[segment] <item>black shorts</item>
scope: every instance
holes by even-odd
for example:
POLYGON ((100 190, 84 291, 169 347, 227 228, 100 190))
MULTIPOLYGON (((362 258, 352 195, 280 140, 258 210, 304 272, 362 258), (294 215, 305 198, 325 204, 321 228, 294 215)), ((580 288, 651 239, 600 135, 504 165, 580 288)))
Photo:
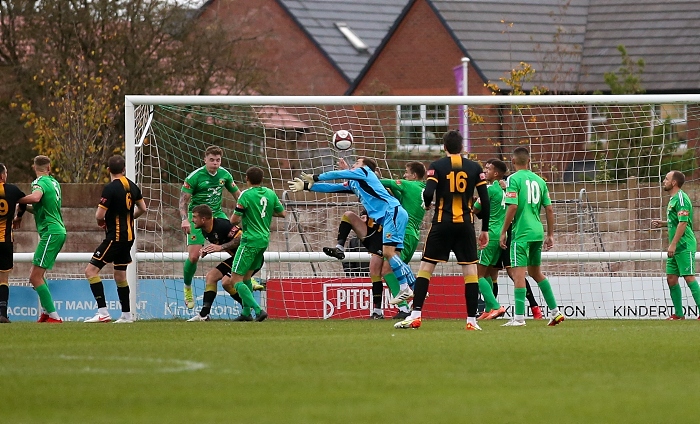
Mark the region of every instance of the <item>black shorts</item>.
POLYGON ((101 269, 108 263, 114 263, 114 270, 126 270, 127 265, 132 262, 131 253, 131 249, 133 245, 133 241, 128 241, 124 242, 105 239, 95 251, 89 263, 101 269))
POLYGON ((477 253, 476 239, 474 227, 471 223, 434 223, 431 227, 425 243, 422 257, 422 261, 432 263, 445 262, 449 259, 450 253, 454 251, 458 264, 462 265, 478 263, 477 253))
POLYGON ((512 231, 509 229, 507 233, 507 238, 506 249, 501 249, 501 254, 499 260, 493 268, 496 269, 505 269, 511 267, 510 254, 510 248, 512 235, 512 231))
POLYGON ((0 242, 0 272, 10 272, 13 268, 13 242, 0 242))
POLYGON ((362 240, 362 244, 370 253, 378 256, 383 257, 383 242, 382 227, 375 223, 371 226, 367 226, 367 236, 362 240))
MULTIPOLYGON (((232 264, 234 260, 234 256, 232 256, 227 259, 216 266, 216 268, 223 276, 231 277, 232 264)), ((252 275, 257 274, 261 268, 257 268, 259 269, 254 270, 252 275)), ((261 266, 264 265, 264 258, 261 266)))

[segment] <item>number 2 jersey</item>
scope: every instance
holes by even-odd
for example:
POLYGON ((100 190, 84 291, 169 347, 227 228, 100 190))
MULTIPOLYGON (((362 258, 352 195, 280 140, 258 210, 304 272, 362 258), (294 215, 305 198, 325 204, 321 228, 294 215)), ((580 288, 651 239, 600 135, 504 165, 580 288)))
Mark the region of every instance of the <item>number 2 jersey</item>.
MULTIPOLYGON (((433 190, 435 194, 435 211, 432 223, 474 223, 471 211, 473 194, 476 187, 485 186, 487 182, 481 166, 477 163, 463 157, 459 154, 453 154, 431 163, 427 172, 427 182, 424 197, 425 204, 429 205, 432 200, 433 190)), ((482 231, 488 231, 488 220, 483 220, 482 225, 482 231)), ((486 214, 490 212, 490 205, 481 205, 486 214)))
POLYGON ((12 223, 14 219, 16 207, 18 200, 25 196, 25 193, 21 191, 18 187, 12 184, 0 183, 0 243, 5 242, 12 242, 12 223))
POLYGON ((512 240, 526 242, 544 241, 544 231, 540 217, 541 208, 552 204, 546 183, 541 177, 529 170, 522 169, 508 177, 508 185, 505 202, 508 205, 517 205, 517 209, 512 226, 512 240))
POLYGON ((110 240, 127 242, 134 240, 134 220, 133 216, 135 203, 143 198, 139 188, 134 182, 123 176, 105 185, 98 207, 106 209, 105 219, 106 227, 106 238, 110 240))
POLYGON ((249 188, 243 191, 240 196, 234 213, 242 217, 241 222, 241 228, 244 232, 240 243, 253 247, 266 249, 269 245, 271 221, 274 213, 281 213, 284 209, 278 197, 273 190, 265 187, 258 186, 249 188))
POLYGON ((40 235, 55 234, 66 234, 66 230, 62 218, 61 210, 62 204, 62 197, 60 185, 56 179, 49 175, 43 175, 32 181, 31 192, 40 191, 43 193, 40 201, 33 204, 35 222, 37 230, 40 235))
POLYGON ((673 240, 680 222, 686 222, 685 231, 678 241, 676 248, 677 251, 697 251, 697 243, 693 229, 693 209, 691 200, 684 191, 680 190, 669 200, 667 208, 667 222, 669 242, 673 240))

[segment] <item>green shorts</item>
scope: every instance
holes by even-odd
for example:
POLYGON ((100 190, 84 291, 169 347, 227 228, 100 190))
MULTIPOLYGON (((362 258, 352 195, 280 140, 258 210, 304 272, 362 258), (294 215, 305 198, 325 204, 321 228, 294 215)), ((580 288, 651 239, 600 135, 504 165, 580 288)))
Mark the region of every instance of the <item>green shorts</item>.
POLYGON ((399 255, 401 259, 404 263, 408 264, 412 258, 417 248, 419 240, 416 236, 405 234, 403 242, 403 248, 399 255))
POLYGON ((248 271, 257 270, 261 268, 264 260, 264 253, 266 248, 251 247, 242 243, 236 251, 231 269, 232 273, 242 276, 245 276, 248 271))
MULTIPOLYGON (((188 212, 188 217, 190 225, 190 232, 187 236, 187 245, 204 245, 206 241, 200 229, 196 229, 194 224, 192 220, 192 212, 188 212)), ((221 212, 213 213, 213 218, 219 218, 228 219, 225 213, 221 212)))
POLYGON ((64 245, 66 238, 66 234, 42 234, 33 258, 33 265, 48 270, 52 269, 58 254, 64 245))
POLYGON ((685 276, 695 275, 695 251, 676 251, 674 256, 667 259, 666 268, 666 275, 685 276))
POLYGON ((491 266, 496 266, 499 262, 501 256, 502 250, 500 246, 499 240, 490 240, 486 247, 479 251, 479 264, 486 267, 491 266))
POLYGON ((511 267, 537 266, 541 266, 541 260, 543 241, 512 241, 511 246, 510 253, 511 267))

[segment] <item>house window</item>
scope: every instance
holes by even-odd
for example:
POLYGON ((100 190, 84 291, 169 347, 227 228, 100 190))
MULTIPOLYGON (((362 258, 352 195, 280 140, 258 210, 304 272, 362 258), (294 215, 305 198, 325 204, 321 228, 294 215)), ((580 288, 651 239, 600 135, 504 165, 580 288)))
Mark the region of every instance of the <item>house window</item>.
POLYGON ((446 105, 398 105, 397 109, 399 138, 397 144, 401 149, 439 149, 442 145, 442 138, 444 133, 448 131, 449 121, 449 107, 446 105))
POLYGON ((608 142, 607 119, 607 114, 604 107, 600 106, 590 105, 588 111, 588 142, 593 145, 598 147, 602 147, 608 142))
POLYGON ((683 142, 687 141, 687 109, 685 104, 661 104, 654 106, 654 119, 652 124, 655 128, 655 134, 658 130, 657 127, 662 126, 660 127, 666 126, 666 128, 662 128, 662 131, 668 130, 667 134, 670 138, 672 140, 683 142))

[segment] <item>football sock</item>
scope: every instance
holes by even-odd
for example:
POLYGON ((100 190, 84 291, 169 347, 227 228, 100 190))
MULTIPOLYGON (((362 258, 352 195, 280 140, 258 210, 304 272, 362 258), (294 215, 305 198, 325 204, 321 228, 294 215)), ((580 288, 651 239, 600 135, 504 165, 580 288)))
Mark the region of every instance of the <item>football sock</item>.
POLYGON ((352 229, 352 226, 348 218, 344 215, 343 215, 340 222, 338 231, 337 240, 338 247, 340 247, 343 251, 346 242, 352 229))
POLYGON ((413 311, 421 311, 426 296, 428 291, 431 274, 425 271, 419 271, 416 279, 416 283, 415 287, 413 305, 413 311))
POLYGON ((372 282, 372 293, 373 305, 375 309, 381 309, 382 303, 383 285, 382 281, 381 276, 372 275, 370 278, 372 282))
POLYGON ((693 281, 688 283, 687 284, 691 292, 693 298, 695 302, 696 306, 700 307, 700 286, 697 281, 693 281))
POLYGON ((243 301, 242 304, 251 308, 255 311, 256 315, 260 314, 261 309, 259 305, 255 300, 250 290, 244 282, 240 282, 235 284, 235 288, 243 301))
POLYGON ((0 316, 8 317, 7 316, 7 312, 9 297, 9 286, 6 284, 0 284, 0 316))
MULTIPOLYGON (((553 310, 558 307, 558 306, 548 279, 545 279, 537 283, 541 291, 549 309, 553 310)), ((524 314, 524 308, 523 311, 524 314)), ((527 284, 527 279, 526 282, 527 284)))
POLYGON ((514 298, 515 310, 514 312, 517 317, 517 315, 524 316, 525 312, 525 306, 526 288, 514 288, 514 298))
POLYGON ((398 281, 400 286, 407 284, 405 268, 406 264, 400 259, 399 255, 395 255, 388 259, 389 264, 391 267, 393 273, 396 277, 398 281))
POLYGON ((243 281, 243 282, 248 288, 251 292, 251 294, 254 290, 253 289, 252 280, 250 279, 246 280, 243 281))
POLYGON ((384 274, 384 279, 386 282, 392 295, 392 296, 396 296, 398 293, 400 289, 400 285, 399 281, 393 273, 389 273, 385 275, 384 274))
POLYGON ((682 305, 682 293, 681 289, 680 284, 676 284, 669 287, 670 294, 673 305, 675 311, 675 315, 679 317, 683 317, 684 313, 682 305))
POLYGON ((498 292, 497 280, 493 280, 492 278, 493 277, 488 276, 484 277, 491 287, 495 298, 496 296, 497 298, 498 292))
POLYGON ((41 306, 44 308, 49 315, 56 312, 56 310, 50 291, 46 282, 44 279, 44 283, 37 287, 35 289, 39 297, 41 306))
POLYGON ((121 307, 123 313, 131 312, 130 309, 130 289, 127 281, 120 281, 122 282, 116 281, 117 288, 117 292, 121 307))
POLYGON ((479 278, 478 281, 478 287, 484 299, 486 311, 487 310, 499 309, 500 305, 496 299, 492 291, 492 287, 485 278, 479 278))
POLYGON ((188 286, 191 286, 193 278, 196 272, 197 268, 197 263, 192 263, 189 258, 185 260, 183 268, 183 272, 184 284, 188 286))
POLYGON ((203 305, 199 313, 201 317, 206 317, 210 313, 212 305, 217 295, 216 288, 212 291, 210 287, 205 287, 205 290, 203 294, 203 305))
POLYGON ((104 292, 104 287, 101 279, 99 276, 89 277, 88 280, 92 293, 97 303, 98 308, 106 308, 106 302, 104 292))
MULTIPOLYGON (((467 317, 475 317, 477 313, 479 290, 479 286, 478 279, 477 275, 468 275, 464 277, 465 285, 465 300, 467 312, 467 317)), ((493 300, 495 303, 495 298, 493 300)), ((491 292, 492 299, 493 297, 491 292)), ((490 286, 489 291, 490 293, 490 286)))
POLYGON ((526 296, 528 301, 531 308, 537 306, 538 306, 538 304, 535 298, 530 284, 528 278, 525 279, 526 285, 526 291, 527 289, 526 296))

